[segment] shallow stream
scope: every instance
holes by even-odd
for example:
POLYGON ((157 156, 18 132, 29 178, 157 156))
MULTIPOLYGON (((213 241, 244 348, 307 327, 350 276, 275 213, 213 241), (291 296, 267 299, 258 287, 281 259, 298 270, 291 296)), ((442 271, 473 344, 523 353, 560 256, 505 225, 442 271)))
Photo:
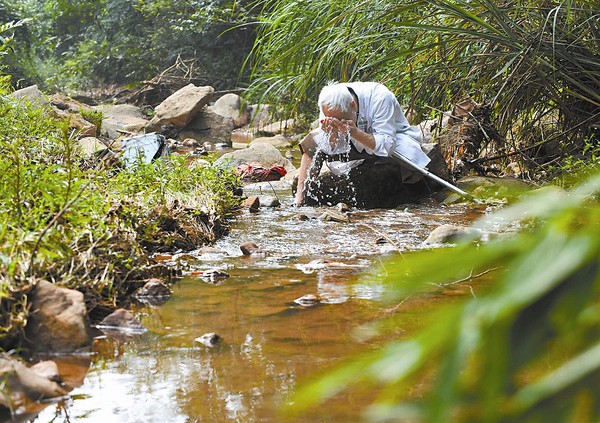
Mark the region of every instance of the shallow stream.
MULTIPOLYGON (((183 269, 184 276, 173 288, 173 297, 163 306, 139 308, 136 313, 149 332, 127 340, 103 338, 96 339, 93 358, 64 359, 60 364, 64 370, 70 366, 83 366, 84 380, 65 402, 44 408, 36 422, 278 422, 283 420, 280 410, 298 384, 331 367, 353 353, 378 346, 363 343, 357 331, 362 325, 386 314, 393 305, 383 303, 380 298, 383 287, 361 284, 361 274, 376 272, 382 260, 404 251, 422 248, 421 243, 434 228, 445 223, 466 225, 483 212, 464 205, 444 207, 437 204, 413 205, 391 210, 350 210, 350 223, 323 221, 317 218, 323 209, 285 206, 292 201, 291 192, 277 192, 284 207, 260 209, 258 213, 244 212, 234 224, 230 235, 219 241, 211 251, 160 257, 183 269), (225 270, 230 276, 215 283, 202 279, 203 270, 216 267, 225 270), (217 333, 223 341, 215 347, 209 348, 193 340, 208 332, 217 333), (256 243, 266 255, 245 257, 238 246, 249 241, 256 243), (293 301, 307 294, 319 295, 322 303, 307 307, 293 301), (299 212, 315 218, 298 220, 299 212)), ((367 404, 370 395, 355 388, 291 421, 298 422, 356 422, 367 404)), ((416 298, 400 310, 402 326, 396 333, 409 334, 422 326, 430 310, 461 295, 470 295, 468 288, 459 286, 422 298, 416 298)))

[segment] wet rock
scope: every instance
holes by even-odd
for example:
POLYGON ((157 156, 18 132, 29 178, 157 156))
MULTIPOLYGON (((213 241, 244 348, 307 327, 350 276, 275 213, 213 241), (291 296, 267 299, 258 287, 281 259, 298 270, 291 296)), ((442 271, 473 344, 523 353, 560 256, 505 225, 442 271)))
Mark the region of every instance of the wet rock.
POLYGON ((295 218, 301 221, 306 221, 310 220, 310 217, 308 215, 301 213, 296 215, 295 214, 295 218))
POLYGON ((212 333, 206 333, 199 337, 194 339, 195 342, 202 344, 210 348, 214 347, 222 342, 222 339, 218 334, 210 332, 212 333))
POLYGON ((311 294, 307 294, 294 300, 294 303, 298 304, 302 306, 307 307, 316 305, 320 303, 320 299, 317 295, 311 294))
POLYGON ((255 243, 251 242, 246 242, 240 245, 241 252, 242 250, 243 255, 247 256, 256 255, 264 255, 264 252, 255 243))
POLYGON ((305 264, 296 264, 296 268, 307 274, 313 273, 314 271, 328 268, 337 269, 362 268, 364 265, 350 264, 339 262, 320 259, 317 259, 305 264))
POLYGON ((193 148, 200 147, 200 143, 196 140, 192 138, 187 138, 183 140, 182 145, 185 147, 189 148, 193 148))
POLYGON ((255 213, 259 211, 260 205, 260 200, 258 196, 252 196, 248 198, 243 203, 244 207, 248 208, 251 213, 255 213))
POLYGON ((279 207, 281 204, 278 198, 277 197, 271 196, 270 196, 263 195, 259 196, 260 205, 264 207, 271 208, 279 207))
POLYGON ((31 307, 31 311, 25 330, 28 347, 34 352, 68 353, 91 347, 92 339, 83 293, 73 290, 59 287, 46 281, 39 281, 28 297, 31 307))
POLYGON ((339 212, 335 210, 331 209, 326 211, 322 214, 319 217, 320 220, 325 221, 329 221, 345 223, 349 223, 350 220, 348 216, 343 213, 339 212))
POLYGON ((204 271, 201 276, 205 281, 214 283, 227 278, 231 275, 221 269, 216 268, 212 268, 204 271))
POLYGON ((144 331, 144 328, 131 312, 125 309, 118 309, 103 319, 97 326, 100 328, 105 328, 122 330, 129 331, 144 331))
POLYGON ((165 304, 171 296, 171 289, 159 279, 154 278, 147 281, 145 285, 137 290, 133 295, 140 303, 152 306, 159 306, 165 304))
POLYGON ((0 405, 7 408, 16 409, 30 401, 39 401, 44 399, 60 397, 64 395, 68 392, 57 383, 40 374, 34 368, 29 368, 22 363, 9 357, 5 356, 0 358, 0 379, 3 383, 2 395, 0 395, 0 405))
POLYGON ((345 203, 338 203, 336 206, 336 207, 340 212, 344 213, 349 211, 350 209, 350 207, 345 203))
POLYGON ((453 243, 468 239, 481 239, 483 235, 482 231, 478 229, 447 224, 446 225, 442 225, 433 230, 424 242, 425 245, 441 244, 446 243, 453 243))

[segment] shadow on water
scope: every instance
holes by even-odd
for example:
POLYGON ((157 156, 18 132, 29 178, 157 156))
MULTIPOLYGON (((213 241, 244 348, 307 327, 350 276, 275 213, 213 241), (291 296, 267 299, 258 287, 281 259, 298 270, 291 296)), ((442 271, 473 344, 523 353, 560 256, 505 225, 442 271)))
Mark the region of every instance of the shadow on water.
MULTIPOLYGON (((384 287, 358 284, 361 273, 374 272, 382 258, 401 251, 418 249, 431 230, 443 223, 467 224, 481 212, 463 206, 442 208, 438 205, 417 205, 391 210, 356 210, 351 212, 350 223, 325 222, 318 219, 298 220, 298 213, 319 216, 321 209, 282 207, 244 215, 235 224, 230 236, 219 241, 210 252, 173 256, 170 260, 182 267, 185 277, 174 286, 172 299, 162 306, 141 308, 137 311, 148 332, 127 342, 106 338, 95 340, 95 356, 83 385, 73 391, 69 400, 60 407, 47 407, 36 421, 129 422, 282 422, 279 407, 286 402, 299 382, 334 365, 365 346, 357 331, 362 325, 388 313, 390 305, 378 301, 384 287), (202 271, 215 267, 223 268, 230 276, 216 284, 203 281, 202 271), (244 257, 238 245, 249 241, 255 242, 267 254, 257 257, 244 257), (211 348, 193 340, 209 332, 217 333, 223 341, 211 348), (308 294, 318 296, 322 302, 313 306, 302 306, 294 301, 308 294)), ((371 397, 358 387, 294 420, 338 422, 356 421, 371 397)), ((402 316, 398 334, 410 333, 425 323, 429 310, 463 292, 456 291, 448 294, 413 299, 398 311, 402 316)), ((291 203, 291 193, 285 193, 282 204, 291 203)))

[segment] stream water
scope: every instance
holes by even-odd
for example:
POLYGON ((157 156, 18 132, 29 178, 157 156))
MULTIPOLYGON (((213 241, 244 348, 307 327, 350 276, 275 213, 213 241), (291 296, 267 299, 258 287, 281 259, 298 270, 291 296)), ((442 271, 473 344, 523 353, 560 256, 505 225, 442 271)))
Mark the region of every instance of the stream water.
MULTIPOLYGON (((381 302, 382 286, 361 284, 361 275, 376 271, 382 261, 402 251, 418 249, 431 230, 444 223, 467 224, 482 213, 462 205, 444 207, 432 203, 387 210, 351 210, 349 223, 323 221, 317 218, 301 220, 296 215, 318 216, 324 209, 304 207, 261 208, 259 213, 244 212, 234 224, 230 235, 222 239, 209 251, 162 257, 167 263, 180 266, 185 276, 174 285, 172 298, 162 306, 141 308, 135 311, 148 331, 143 335, 121 340, 107 337, 96 339, 92 358, 78 357, 58 360, 63 373, 80 374, 80 384, 65 401, 45 407, 34 421, 41 422, 282 422, 281 405, 289 402, 291 394, 299 384, 328 369, 354 353, 378 345, 363 343, 358 331, 362 325, 385 315, 392 305, 381 302), (203 270, 216 267, 225 270, 230 276, 215 283, 202 279, 203 270), (193 340, 211 331, 223 338, 221 343, 211 349, 193 340), (255 242, 266 254, 258 256, 244 256, 238 246, 247 241, 255 242), (299 305, 294 300, 307 294, 319 295, 322 303, 310 307, 299 305)), ((291 420, 297 422, 356 422, 371 398, 368 393, 355 388, 291 420)), ((458 286, 427 297, 413 299, 400 310, 402 326, 395 332, 408 335, 424 324, 431 309, 460 295, 470 295, 468 288, 458 286)), ((277 192, 282 204, 291 204, 291 192, 277 192)))

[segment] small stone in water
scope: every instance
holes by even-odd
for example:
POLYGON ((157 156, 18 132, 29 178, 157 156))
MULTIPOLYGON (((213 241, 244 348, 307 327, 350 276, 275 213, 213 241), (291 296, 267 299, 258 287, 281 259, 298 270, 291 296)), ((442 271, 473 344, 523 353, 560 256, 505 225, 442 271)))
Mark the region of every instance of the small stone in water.
POLYGON ((217 268, 211 268, 213 269, 208 269, 203 272, 202 274, 202 278, 206 280, 213 281, 217 279, 221 279, 228 278, 230 275, 222 270, 217 268))
POLYGON ((240 248, 242 252, 245 256, 258 255, 264 255, 264 252, 253 242, 246 242, 242 244, 241 243, 240 248))
POLYGON ((302 306, 313 306, 320 303, 320 298, 317 296, 313 294, 307 294, 303 296, 294 300, 294 302, 302 306))
POLYGON ((208 347, 213 347, 218 344, 222 341, 222 339, 218 334, 214 333, 206 333, 199 337, 194 339, 194 341, 202 344, 208 347))
POLYGON ((320 216, 319 217, 320 220, 325 221, 330 221, 347 223, 349 222, 349 218, 345 214, 338 212, 334 210, 327 210, 320 216))
POLYGON ((337 209, 342 212, 347 212, 351 209, 350 208, 346 203, 338 203, 336 206, 337 209))

